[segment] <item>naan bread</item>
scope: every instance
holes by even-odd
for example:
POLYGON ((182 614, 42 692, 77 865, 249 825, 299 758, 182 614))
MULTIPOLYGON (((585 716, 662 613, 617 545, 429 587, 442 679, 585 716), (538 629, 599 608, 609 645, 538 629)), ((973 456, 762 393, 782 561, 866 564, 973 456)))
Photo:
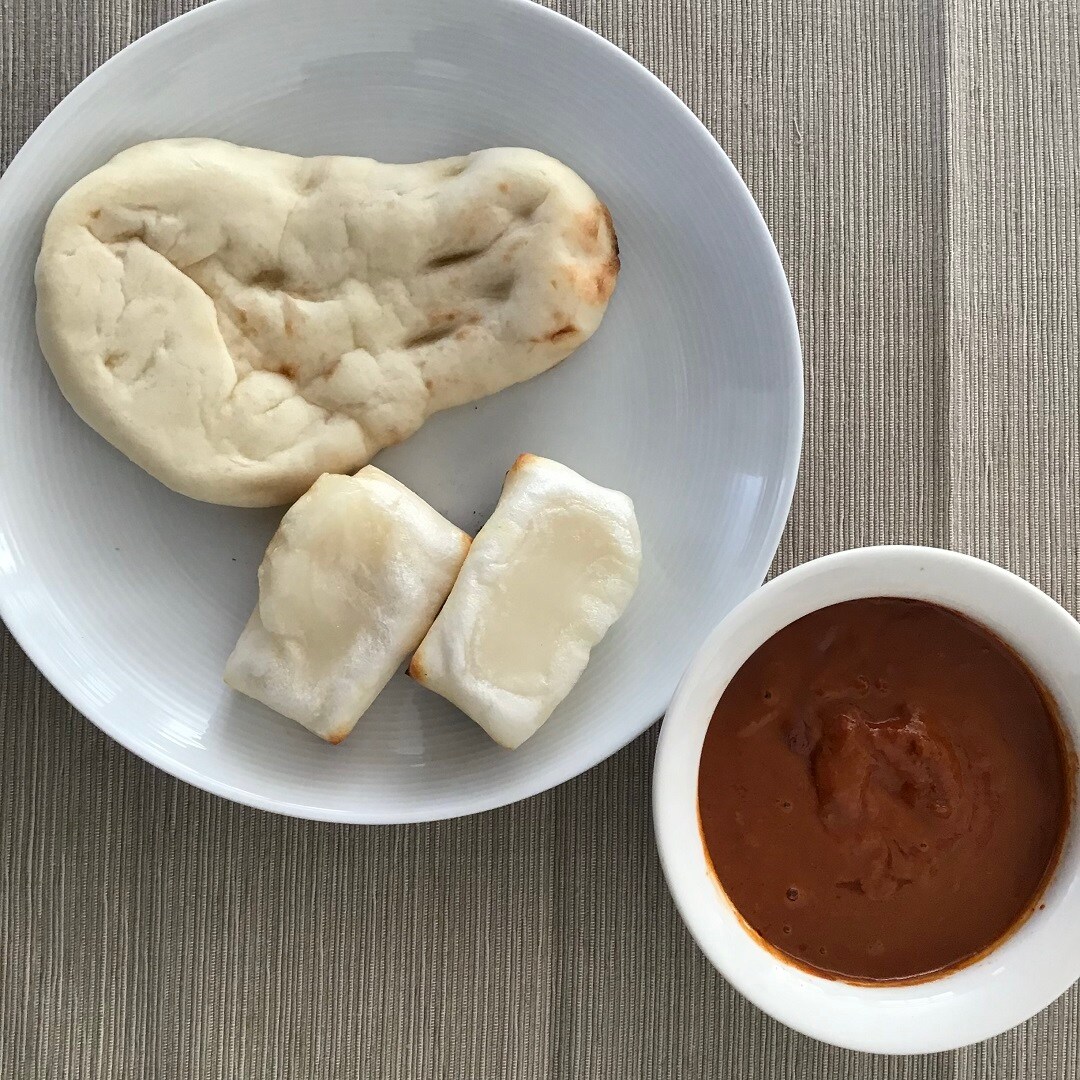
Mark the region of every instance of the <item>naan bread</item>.
POLYGON ((259 569, 259 601, 226 665, 225 680, 232 687, 260 701, 332 743, 341 742, 424 635, 451 588, 470 544, 470 538, 398 481, 370 465, 353 477, 325 474, 287 511, 259 569))
POLYGON ((533 734, 571 690, 587 665, 591 651, 625 609, 637 585, 641 557, 639 532, 632 502, 625 494, 598 486, 557 462, 523 454, 508 473, 497 509, 477 535, 446 603, 412 660, 408 674, 461 708, 499 743, 512 750, 533 734))
POLYGON ((39 339, 62 391, 83 419, 144 469, 175 490, 205 501, 244 506, 274 505, 295 500, 324 472, 354 472, 384 447, 407 438, 433 413, 489 394, 543 372, 566 357, 596 330, 614 287, 620 261, 609 214, 583 180, 559 162, 529 149, 489 149, 461 157, 401 166, 348 157, 299 158, 201 138, 137 144, 76 184, 59 200, 46 225, 37 271, 39 339))

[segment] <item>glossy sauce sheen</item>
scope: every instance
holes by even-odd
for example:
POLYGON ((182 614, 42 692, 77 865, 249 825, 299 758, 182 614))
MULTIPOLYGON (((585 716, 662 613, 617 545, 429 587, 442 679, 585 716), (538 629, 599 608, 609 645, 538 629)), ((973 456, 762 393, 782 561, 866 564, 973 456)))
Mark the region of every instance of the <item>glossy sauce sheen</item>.
POLYGON ((745 663, 722 695, 705 738, 699 774, 699 807, 703 837, 719 882, 745 921, 767 942, 807 966, 842 977, 869 981, 911 979, 955 966, 989 948, 1030 912, 1059 851, 1069 815, 1070 766, 1057 721, 1029 670, 997 637, 952 611, 920 601, 883 598, 852 601, 819 610, 780 630, 745 663))

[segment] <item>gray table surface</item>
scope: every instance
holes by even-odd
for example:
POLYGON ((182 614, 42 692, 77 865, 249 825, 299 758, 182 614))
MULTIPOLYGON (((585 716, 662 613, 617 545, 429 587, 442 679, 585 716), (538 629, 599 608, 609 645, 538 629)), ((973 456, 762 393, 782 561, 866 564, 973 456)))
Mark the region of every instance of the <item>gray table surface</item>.
MULTIPOLYGON (((232 805, 173 780, 116 746, 53 692, 5 634, 0 665, 0 1077, 567 1077, 890 1078, 1080 1077, 1080 998, 1074 990, 1021 1028, 965 1051, 911 1059, 872 1058, 827 1047, 789 1031, 751 1007, 708 966, 679 921, 662 881, 650 831, 649 790, 655 730, 580 779, 518 805, 465 820, 414 827, 341 827, 288 820, 232 805)), ((559 0, 553 5, 611 39, 664 79, 718 136, 763 209, 789 273, 805 347, 807 425, 801 478, 776 570, 840 548, 891 541, 933 543, 979 554, 1023 574, 1076 613, 1080 607, 1080 261, 1076 237, 1080 204, 1080 10, 1072 0, 559 0)), ((0 134, 4 164, 62 95, 119 48, 195 0, 0 0, 0 134)))

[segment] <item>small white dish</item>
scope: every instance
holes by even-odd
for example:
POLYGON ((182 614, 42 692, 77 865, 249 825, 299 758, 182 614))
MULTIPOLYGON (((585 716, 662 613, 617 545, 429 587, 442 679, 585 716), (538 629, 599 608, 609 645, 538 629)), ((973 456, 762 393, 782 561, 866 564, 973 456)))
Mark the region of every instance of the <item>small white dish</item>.
POLYGON ((801 362, 792 306, 782 268, 753 198, 707 130, 667 88, 620 50, 576 23, 526 0, 219 0, 163 26, 114 57, 71 93, 33 134, 0 181, 0 612, 35 664, 79 710, 135 753, 192 783, 251 805, 305 817, 358 822, 424 821, 496 807, 563 782, 618 750, 663 714, 687 656, 719 618, 763 580, 787 516, 801 442, 801 362), (159 137, 198 135, 300 154, 354 154, 411 162, 498 145, 528 145, 562 158, 588 180, 611 209, 623 250, 623 271, 603 326, 579 353, 537 379, 439 416, 376 462, 472 534, 495 506, 506 469, 526 450, 563 462, 597 483, 626 491, 635 501, 646 553, 639 590, 569 697, 537 735, 513 754, 503 750, 449 703, 398 674, 344 744, 335 748, 222 685, 222 668, 255 601, 257 566, 281 513, 244 511, 196 503, 164 489, 84 426, 62 398, 39 352, 34 327, 33 268, 46 215, 64 189, 127 145, 159 137))
POLYGON ((777 957, 739 919, 710 869, 701 836, 697 804, 698 767, 705 733, 720 695, 747 658, 777 631, 806 614, 832 604, 867 596, 889 596, 928 600, 961 612, 994 632, 1026 661, 1055 701, 1074 748, 1080 744, 1080 625, 1054 601, 1021 578, 981 560, 939 549, 895 546, 853 550, 819 559, 779 576, 746 600, 721 622, 697 653, 681 681, 663 725, 656 755, 653 798, 657 841, 664 872, 678 908, 704 953, 729 982, 760 1008, 791 1027, 823 1041, 861 1051, 896 1054, 944 1051, 993 1036, 1026 1020, 1056 999, 1080 976, 1080 825, 1075 788, 1069 831, 1057 869, 1040 901, 1045 905, 985 957, 950 974, 913 985, 867 986, 816 976, 777 957))

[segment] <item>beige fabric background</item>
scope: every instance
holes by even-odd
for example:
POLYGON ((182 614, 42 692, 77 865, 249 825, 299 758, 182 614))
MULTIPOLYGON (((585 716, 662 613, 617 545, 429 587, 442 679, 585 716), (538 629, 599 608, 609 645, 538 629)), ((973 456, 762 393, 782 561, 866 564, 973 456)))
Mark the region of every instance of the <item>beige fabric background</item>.
MULTIPOLYGON (((782 1028, 740 998, 711 970, 681 926, 665 890, 652 842, 648 802, 654 731, 584 777, 533 800, 476 818, 421 827, 353 828, 298 822, 231 805, 177 782, 122 751, 66 705, 4 636, 0 699, 0 1077, 467 1077, 938 1080, 1080 1077, 1080 999, 1075 990, 1030 1023, 985 1045, 923 1059, 878 1059, 830 1049, 782 1028)), ((761 205, 789 272, 806 349, 807 427, 802 477, 777 569, 836 549, 885 541, 921 541, 975 552, 1016 570, 1080 612, 1080 261, 1076 235, 1080 194, 1080 13, 1072 0, 555 0, 555 6, 613 40, 668 82, 719 137, 761 205)), ((120 47, 196 0, 0 0, 0 123, 4 164, 63 94, 120 47)))

